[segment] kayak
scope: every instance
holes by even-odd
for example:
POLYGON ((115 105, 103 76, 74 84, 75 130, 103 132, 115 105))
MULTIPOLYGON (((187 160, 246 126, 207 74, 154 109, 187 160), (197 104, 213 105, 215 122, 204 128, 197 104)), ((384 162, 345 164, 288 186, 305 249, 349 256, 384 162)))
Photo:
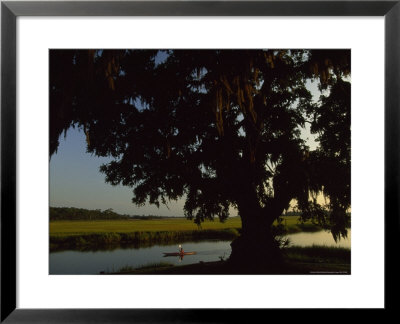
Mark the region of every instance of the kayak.
POLYGON ((176 252, 173 252, 169 253, 163 253, 165 257, 166 256, 176 256, 189 255, 193 255, 197 253, 195 252, 186 252, 182 253, 176 252))

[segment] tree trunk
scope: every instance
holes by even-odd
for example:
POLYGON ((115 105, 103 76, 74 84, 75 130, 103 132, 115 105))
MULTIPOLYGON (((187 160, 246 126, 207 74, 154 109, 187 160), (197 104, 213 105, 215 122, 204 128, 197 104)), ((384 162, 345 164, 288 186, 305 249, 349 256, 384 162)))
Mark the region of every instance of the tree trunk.
POLYGON ((284 209, 288 206, 291 199, 291 189, 287 181, 274 178, 274 196, 270 198, 265 207, 261 207, 257 191, 255 178, 258 176, 253 164, 240 168, 236 171, 237 177, 231 176, 237 180, 237 186, 232 186, 233 194, 242 222, 242 231, 240 236, 231 243, 232 252, 229 259, 229 263, 233 271, 240 273, 282 273, 284 265, 282 253, 279 246, 272 233, 272 223, 281 216, 284 209))
POLYGON ((247 201, 247 206, 243 205, 239 205, 239 211, 242 221, 242 231, 241 236, 236 239, 231 243, 232 251, 229 259, 229 263, 233 271, 241 273, 281 273, 283 265, 283 259, 281 251, 271 232, 271 227, 274 220, 280 216, 272 208, 269 212, 254 204, 250 206, 247 201))

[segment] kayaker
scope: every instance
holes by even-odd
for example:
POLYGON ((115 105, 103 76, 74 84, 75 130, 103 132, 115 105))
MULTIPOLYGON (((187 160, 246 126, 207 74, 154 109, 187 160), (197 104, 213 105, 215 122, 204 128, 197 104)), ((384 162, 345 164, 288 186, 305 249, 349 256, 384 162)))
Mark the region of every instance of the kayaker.
POLYGON ((184 253, 184 251, 181 245, 179 245, 179 252, 182 256, 184 253))

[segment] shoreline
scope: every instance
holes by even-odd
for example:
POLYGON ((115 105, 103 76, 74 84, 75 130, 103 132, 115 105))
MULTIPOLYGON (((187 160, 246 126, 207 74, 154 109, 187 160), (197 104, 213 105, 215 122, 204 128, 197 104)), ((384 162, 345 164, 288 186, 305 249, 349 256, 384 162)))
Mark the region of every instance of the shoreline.
POLYGON ((113 249, 124 246, 129 247, 150 247, 156 245, 168 245, 193 241, 194 242, 208 240, 232 240, 239 236, 240 234, 238 229, 225 229, 223 230, 180 231, 152 232, 135 232, 121 233, 115 232, 101 233, 81 234, 65 236, 50 236, 50 252, 56 252, 62 250, 104 250, 113 249))
POLYGON ((303 274, 330 274, 345 275, 351 274, 351 253, 350 249, 344 248, 317 246, 305 247, 294 246, 283 250, 285 261, 283 268, 273 272, 263 271, 251 272, 251 273, 231 268, 228 261, 222 261, 202 262, 185 265, 174 265, 166 263, 152 264, 136 268, 125 267, 113 273, 101 273, 105 275, 136 275, 140 274, 155 275, 171 274, 174 275, 191 275, 195 274, 202 275, 212 274, 221 275, 250 274, 279 274, 284 275, 303 274))

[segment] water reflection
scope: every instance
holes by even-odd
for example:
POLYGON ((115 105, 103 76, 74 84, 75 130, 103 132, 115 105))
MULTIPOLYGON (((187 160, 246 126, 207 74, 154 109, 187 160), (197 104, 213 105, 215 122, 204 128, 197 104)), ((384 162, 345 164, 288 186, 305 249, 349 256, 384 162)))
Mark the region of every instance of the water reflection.
POLYGON ((315 245, 332 246, 348 248, 351 248, 351 229, 348 229, 347 239, 341 239, 337 242, 335 242, 331 233, 326 231, 312 232, 303 232, 287 235, 290 245, 288 246, 310 246, 315 245))

